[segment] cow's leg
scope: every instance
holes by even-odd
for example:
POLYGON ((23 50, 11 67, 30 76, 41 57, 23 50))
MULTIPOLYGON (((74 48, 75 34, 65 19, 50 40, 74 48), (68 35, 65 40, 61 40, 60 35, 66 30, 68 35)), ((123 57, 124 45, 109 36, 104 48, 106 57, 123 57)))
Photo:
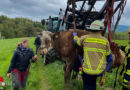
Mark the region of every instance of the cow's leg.
POLYGON ((67 90, 71 90, 70 79, 71 75, 71 71, 72 71, 70 67, 68 65, 65 72, 65 81, 67 89, 67 90))
POLYGON ((73 71, 72 79, 75 80, 78 74, 78 72, 75 72, 73 71))
POLYGON ((65 73, 66 69, 67 66, 65 62, 64 66, 65 67, 63 68, 65 73))
MULTIPOLYGON (((72 68, 73 67, 72 63, 68 62, 70 63, 65 64, 67 65, 66 68, 65 74, 64 77, 67 89, 67 90, 71 90, 70 80, 71 76, 72 68)), ((70 60, 69 59, 69 61, 70 61, 70 60)))

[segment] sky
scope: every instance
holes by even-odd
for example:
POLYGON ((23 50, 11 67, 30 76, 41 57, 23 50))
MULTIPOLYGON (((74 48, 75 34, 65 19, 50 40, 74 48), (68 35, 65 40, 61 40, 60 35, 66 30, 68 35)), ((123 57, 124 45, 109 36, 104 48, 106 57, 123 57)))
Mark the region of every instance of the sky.
MULTIPOLYGON (((28 18, 33 20, 34 21, 41 21, 41 19, 46 18, 48 18, 50 16, 57 16, 59 12, 60 7, 61 8, 65 10, 66 6, 66 4, 67 0, 0 0, 0 15, 5 15, 11 18, 20 17, 28 18)), ((126 25, 130 26, 130 0, 127 0, 127 4, 125 8, 124 13, 122 16, 120 23, 122 25, 126 25)), ((98 4, 96 4, 96 8, 98 9, 102 7, 99 7, 103 5, 103 2, 98 2, 98 4)), ((116 19, 116 16, 115 17, 116 19)))

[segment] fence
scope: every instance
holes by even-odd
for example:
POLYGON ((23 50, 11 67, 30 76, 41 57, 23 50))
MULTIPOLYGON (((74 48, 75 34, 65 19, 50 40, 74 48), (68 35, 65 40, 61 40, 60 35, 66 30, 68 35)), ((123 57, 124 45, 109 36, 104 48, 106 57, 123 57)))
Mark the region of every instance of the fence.
MULTIPOLYGON (((113 37, 112 35, 113 40, 115 38, 117 40, 129 40, 129 37, 128 33, 116 33, 113 37)), ((108 37, 108 34, 105 34, 105 37, 108 37)))
POLYGON ((0 33, 0 39, 4 39, 4 36, 1 35, 1 31, 0 33))
MULTIPOLYGON (((116 40, 129 40, 129 36, 128 33, 120 32, 121 33, 117 33, 113 36, 112 37, 114 40, 114 36, 116 40)), ((5 39, 5 37, 1 35, 1 31, 0 33, 0 39, 5 39)), ((108 37, 108 33, 106 33, 105 35, 106 39, 108 37)))

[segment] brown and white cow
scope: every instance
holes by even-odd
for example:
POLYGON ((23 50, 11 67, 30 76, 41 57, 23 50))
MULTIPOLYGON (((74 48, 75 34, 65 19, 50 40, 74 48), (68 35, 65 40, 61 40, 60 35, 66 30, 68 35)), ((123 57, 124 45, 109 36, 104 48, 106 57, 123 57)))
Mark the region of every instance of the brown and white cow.
MULTIPOLYGON (((48 51, 52 48, 54 48, 58 53, 62 60, 64 60, 66 62, 64 68, 65 73, 64 76, 65 81, 67 88, 67 90, 71 90, 70 83, 70 79, 72 70, 74 66, 74 63, 78 61, 79 61, 78 56, 78 54, 82 54, 83 52, 83 48, 81 47, 77 47, 79 46, 74 45, 73 36, 73 32, 77 32, 78 36, 81 37, 81 36, 89 34, 90 32, 82 30, 77 30, 75 31, 68 31, 58 32, 54 34, 52 33, 47 31, 43 31, 42 33, 41 42, 42 40, 41 48, 40 50, 41 54, 47 54, 48 51)), ((121 61, 122 56, 119 49, 117 50, 118 54, 117 52, 118 56, 117 54, 119 60, 121 60, 118 62, 122 62, 121 61)))
POLYGON ((47 54, 49 50, 53 48, 52 46, 52 42, 50 41, 52 41, 51 37, 53 34, 53 33, 48 31, 44 31, 40 33, 42 34, 42 35, 40 39, 41 39, 40 53, 42 55, 46 55, 47 54))

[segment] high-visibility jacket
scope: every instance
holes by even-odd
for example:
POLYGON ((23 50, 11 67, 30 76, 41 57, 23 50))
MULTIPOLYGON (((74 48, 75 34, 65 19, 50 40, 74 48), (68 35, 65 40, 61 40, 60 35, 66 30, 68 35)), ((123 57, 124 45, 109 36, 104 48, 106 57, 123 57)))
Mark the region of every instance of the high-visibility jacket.
POLYGON ((106 68, 106 66, 107 62, 106 57, 111 54, 110 46, 108 40, 104 37, 100 35, 102 34, 95 32, 94 33, 87 35, 85 35, 79 38, 78 36, 74 36, 74 41, 75 39, 77 41, 77 45, 82 46, 84 50, 84 59, 82 67, 83 67, 83 71, 88 74, 93 75, 98 75, 102 73, 106 68))
POLYGON ((120 75, 120 83, 125 87, 130 89, 130 47, 128 46, 124 47, 126 46, 121 46, 121 48, 125 53, 126 55, 124 63, 122 67, 122 69, 120 75))

